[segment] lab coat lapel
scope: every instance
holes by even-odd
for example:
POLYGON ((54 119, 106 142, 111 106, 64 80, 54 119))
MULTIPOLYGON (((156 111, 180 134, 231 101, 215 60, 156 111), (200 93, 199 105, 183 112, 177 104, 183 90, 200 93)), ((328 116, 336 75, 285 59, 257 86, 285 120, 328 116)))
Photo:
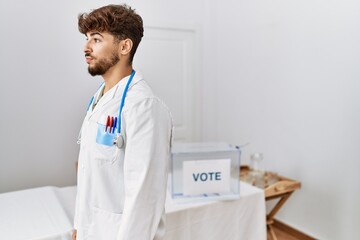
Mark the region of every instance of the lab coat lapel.
MULTIPOLYGON (((115 86, 106 93, 99 101, 95 107, 90 114, 90 117, 95 113, 100 110, 104 106, 117 95, 117 91, 123 91, 124 88, 129 78, 127 77, 126 81, 122 81, 122 80, 115 86)), ((132 81, 130 85, 129 90, 130 90, 132 86, 143 79, 141 74, 140 74, 136 72, 132 81)), ((96 98, 102 89, 101 87, 95 95, 96 98)), ((120 101, 119 104, 120 106, 120 101)))
MULTIPOLYGON (((99 101, 93 110, 90 114, 90 117, 94 114, 101 109, 115 97, 117 91, 119 86, 117 85, 112 89, 111 89, 101 97, 99 101)), ((96 95, 97 95, 100 93, 98 92, 96 95)), ((102 89, 99 90, 102 91, 102 89)))

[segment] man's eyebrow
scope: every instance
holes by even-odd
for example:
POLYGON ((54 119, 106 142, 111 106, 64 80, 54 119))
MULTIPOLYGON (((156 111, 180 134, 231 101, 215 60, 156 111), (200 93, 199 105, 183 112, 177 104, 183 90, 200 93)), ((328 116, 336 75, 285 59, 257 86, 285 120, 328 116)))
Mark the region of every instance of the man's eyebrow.
POLYGON ((103 38, 104 38, 102 34, 98 32, 93 32, 89 33, 89 36, 99 35, 103 38))

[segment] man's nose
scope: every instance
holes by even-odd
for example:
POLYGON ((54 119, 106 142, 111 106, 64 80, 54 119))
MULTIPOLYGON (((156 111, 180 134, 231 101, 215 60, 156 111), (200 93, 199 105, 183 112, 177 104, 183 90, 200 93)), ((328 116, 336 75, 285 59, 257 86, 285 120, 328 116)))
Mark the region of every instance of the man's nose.
POLYGON ((83 51, 85 53, 90 53, 91 51, 91 47, 88 41, 87 41, 84 46, 83 51))

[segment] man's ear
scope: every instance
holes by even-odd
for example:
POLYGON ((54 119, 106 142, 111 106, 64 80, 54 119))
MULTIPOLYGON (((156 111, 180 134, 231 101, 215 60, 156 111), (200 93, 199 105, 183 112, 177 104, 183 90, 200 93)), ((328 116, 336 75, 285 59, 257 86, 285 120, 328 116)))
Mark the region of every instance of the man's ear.
POLYGON ((133 46, 133 43, 131 39, 128 38, 120 41, 119 52, 120 55, 129 55, 133 46))

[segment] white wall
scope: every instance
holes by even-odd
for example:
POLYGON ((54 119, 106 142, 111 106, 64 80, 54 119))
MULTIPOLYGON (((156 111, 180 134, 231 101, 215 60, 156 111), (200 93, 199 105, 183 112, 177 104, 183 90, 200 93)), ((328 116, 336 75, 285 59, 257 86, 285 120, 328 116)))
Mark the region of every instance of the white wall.
MULTIPOLYGON (((302 182, 302 189, 294 194, 280 212, 277 218, 320 239, 359 239, 360 210, 359 206, 360 198, 360 153, 359 149, 360 143, 360 26, 360 1, 327 1, 323 0, 309 1, 273 1, 255 0, 253 1, 217 1, 216 41, 217 75, 209 84, 216 88, 217 96, 216 121, 217 139, 235 143, 251 142, 249 146, 244 149, 243 162, 248 164, 250 153, 257 151, 264 152, 264 167, 302 182)), ((203 131, 211 131, 210 127, 203 131)))
POLYGON ((77 33, 77 15, 80 7, 72 7, 70 1, 66 2, 30 1, 1 1, 0 6, 1 51, 0 67, 1 91, 0 98, 1 118, 0 131, 2 136, 0 140, 0 192, 44 185, 69 185, 75 183, 75 161, 77 157, 77 148, 76 141, 83 115, 92 92, 99 82, 88 79, 82 52, 81 52, 83 37, 77 33), (79 93, 79 88, 84 85, 90 86, 79 93))
MULTIPOLYGON (((75 165, 78 154, 77 138, 83 117, 88 103, 91 96, 101 82, 101 78, 93 78, 87 74, 87 68, 82 50, 86 38, 77 31, 77 17, 79 13, 112 3, 111 1, 74 1, 17 0, 13 1, 1 1, 0 6, 1 51, 0 68, 0 77, 2 85, 2 93, 0 97, 1 120, 0 129, 2 136, 0 140, 0 192, 16 190, 33 187, 48 185, 64 186, 76 184, 75 165)), ((203 24, 204 11, 209 5, 206 0, 194 3, 190 0, 173 2, 163 0, 139 1, 127 1, 143 18, 145 26, 158 27, 176 27, 194 29, 200 32, 203 24)), ((202 71, 196 66, 198 74, 200 77, 202 71)), ((195 55, 200 56, 201 49, 198 49, 195 55)), ((197 41, 201 41, 199 32, 197 41)))

